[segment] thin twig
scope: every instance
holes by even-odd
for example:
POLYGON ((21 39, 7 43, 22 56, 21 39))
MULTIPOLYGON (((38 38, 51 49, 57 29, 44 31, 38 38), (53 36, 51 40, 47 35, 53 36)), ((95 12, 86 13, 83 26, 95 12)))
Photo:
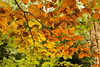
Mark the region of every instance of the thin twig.
POLYGON ((16 0, 14 0, 17 5, 19 9, 25 13, 29 13, 31 12, 24 11, 19 5, 16 0))
MULTIPOLYGON (((25 17, 25 18, 27 22, 28 25, 28 19, 27 21, 26 14, 25 13, 29 13, 32 14, 32 13, 25 11, 21 8, 20 7, 17 2, 18 1, 14 0, 17 5, 22 12, 23 10, 25 17)), ((45 28, 55 36, 61 41, 60 38, 53 33, 50 31, 52 30, 49 30, 46 26, 42 25, 44 24, 42 23, 35 18, 41 25, 45 28)), ((29 26, 29 31, 31 32, 29 25, 28 28, 29 26)), ((32 35, 32 33, 30 34, 32 35)), ((34 37, 32 37, 32 38, 33 38, 34 37)), ((34 41, 34 40, 33 39, 33 41, 34 41)))
POLYGON ((33 40, 33 44, 35 41, 33 38, 33 36, 30 28, 28 24, 28 20, 25 13, 29 13, 31 12, 27 12, 23 10, 22 11, 22 7, 21 9, 17 2, 18 1, 14 0, 17 5, 22 12, 24 12, 24 15, 27 22, 27 25, 29 29, 30 35, 31 33, 31 37, 33 40))

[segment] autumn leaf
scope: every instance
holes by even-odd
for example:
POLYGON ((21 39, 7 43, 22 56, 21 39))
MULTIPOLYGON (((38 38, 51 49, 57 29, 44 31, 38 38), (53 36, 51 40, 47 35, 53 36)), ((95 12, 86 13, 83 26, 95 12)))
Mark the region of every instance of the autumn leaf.
POLYGON ((90 49, 88 48, 84 48, 82 49, 86 52, 90 52, 90 49))
POLYGON ((39 9, 37 5, 30 5, 28 8, 29 12, 33 13, 39 9))
POLYGON ((85 47, 90 46, 92 44, 87 44, 85 45, 83 46, 85 47))
POLYGON ((100 54, 99 54, 95 52, 93 54, 94 57, 100 57, 100 54))
POLYGON ((5 13, 5 12, 4 8, 0 7, 0 13, 5 13))
POLYGON ((93 10, 97 11, 100 11, 100 7, 97 7, 93 10))
POLYGON ((34 22, 30 21, 28 21, 29 27, 32 27, 34 24, 34 22))
POLYGON ((78 55, 80 59, 84 57, 85 56, 84 52, 79 53, 78 55))
POLYGON ((29 32, 27 31, 23 31, 22 33, 23 37, 27 37, 29 34, 29 32))
POLYGON ((73 27, 69 29, 68 32, 69 33, 73 33, 75 29, 75 27, 73 27))
POLYGON ((1 7, 5 6, 5 4, 6 3, 2 2, 0 4, 1 7))
POLYGON ((97 12, 95 12, 93 16, 94 20, 97 20, 99 17, 99 13, 97 12))
POLYGON ((59 44, 58 46, 59 50, 62 50, 64 48, 63 44, 59 44))
POLYGON ((99 64, 96 63, 91 66, 93 67, 97 67, 99 64))
POLYGON ((77 40, 83 40, 83 38, 79 35, 77 35, 73 37, 77 40))
POLYGON ((32 3, 37 1, 35 0, 31 0, 32 3))
POLYGON ((38 8, 42 8, 43 6, 43 4, 37 4, 38 8))
POLYGON ((86 57, 90 57, 92 55, 89 53, 84 53, 86 57))
POLYGON ((88 2, 88 0, 78 0, 80 1, 84 4, 87 4, 88 2))
POLYGON ((90 2, 92 7, 94 8, 96 6, 97 0, 94 0, 90 2))
POLYGON ((87 11, 87 9, 86 8, 82 8, 81 11, 82 13, 86 13, 87 11))
POLYGON ((29 3, 28 2, 28 0, 20 0, 25 4, 29 3))
POLYGON ((76 0, 66 0, 69 7, 69 8, 73 8, 75 6, 76 2, 76 0), (73 2, 73 3, 72 4, 72 2, 73 2))

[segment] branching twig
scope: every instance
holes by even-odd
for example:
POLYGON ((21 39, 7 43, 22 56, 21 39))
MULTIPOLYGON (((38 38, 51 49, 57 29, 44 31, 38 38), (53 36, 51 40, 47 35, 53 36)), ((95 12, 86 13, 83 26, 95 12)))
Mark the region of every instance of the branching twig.
POLYGON ((33 36, 30 28, 28 24, 28 20, 25 13, 29 13, 31 12, 27 12, 23 10, 22 11, 22 7, 21 9, 17 2, 18 1, 14 0, 17 5, 22 12, 24 12, 24 15, 27 22, 27 25, 29 29, 30 35, 31 33, 31 37, 33 40, 34 43, 35 41, 33 38, 33 36))
POLYGON ((24 11, 19 5, 16 0, 14 0, 17 5, 19 9, 25 13, 29 13, 31 12, 24 11))
MULTIPOLYGON (((32 14, 32 13, 25 11, 21 8, 20 7, 17 2, 18 1, 14 0, 17 5, 22 12, 23 10, 25 17, 25 18, 27 22, 28 25, 28 20, 27 20, 25 12, 26 13, 28 13, 32 14)), ((49 30, 46 26, 42 25, 44 24, 42 23, 36 19, 41 25, 45 28, 55 36, 61 41, 60 38, 53 33, 50 31, 52 30, 49 30)), ((29 26, 28 27, 31 34, 32 37, 32 35, 31 30, 29 26)), ((31 38, 33 39, 33 37, 31 38)), ((34 41, 35 40, 33 40, 33 41, 34 41)))

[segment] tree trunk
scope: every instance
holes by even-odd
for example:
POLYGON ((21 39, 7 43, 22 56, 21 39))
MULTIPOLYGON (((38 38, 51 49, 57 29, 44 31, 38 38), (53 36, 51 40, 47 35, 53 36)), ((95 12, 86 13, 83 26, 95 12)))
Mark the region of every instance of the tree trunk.
MULTIPOLYGON (((89 32, 90 36, 91 46, 92 44, 92 50, 97 53, 100 54, 100 23, 95 21, 96 22, 90 21, 88 21, 88 24, 93 23, 93 25, 89 32)), ((100 58, 99 57, 95 57, 95 59, 98 61, 95 63, 100 64, 99 60, 100 58)), ((88 14, 88 19, 92 17, 90 16, 92 15, 88 14)), ((97 65, 97 67, 98 67, 98 66, 97 65)))

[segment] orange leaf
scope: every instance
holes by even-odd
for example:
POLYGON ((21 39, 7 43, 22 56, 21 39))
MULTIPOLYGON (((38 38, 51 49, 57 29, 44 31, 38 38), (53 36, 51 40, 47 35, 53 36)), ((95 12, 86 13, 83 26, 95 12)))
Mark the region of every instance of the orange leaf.
POLYGON ((58 1, 56 0, 51 0, 56 3, 58 1))
POLYGON ((84 52, 82 52, 78 54, 80 59, 84 57, 85 56, 84 52))
POLYGON ((68 36, 64 36, 65 40, 70 40, 72 39, 68 36))
POLYGON ((83 13, 86 13, 88 11, 86 10, 88 9, 85 8, 81 9, 82 14, 83 13))
POLYGON ((88 2, 88 0, 78 0, 80 1, 84 4, 87 4, 88 2))
POLYGON ((71 11, 70 8, 66 8, 66 11, 69 15, 71 11))
POLYGON ((69 8, 73 8, 75 6, 76 2, 76 0, 66 0, 69 7, 69 8))
POLYGON ((68 30, 64 30, 63 33, 64 34, 68 33, 68 30))
POLYGON ((77 48, 80 49, 83 47, 80 45, 78 45, 77 48))
POLYGON ((28 0, 20 0, 25 4, 29 3, 28 2, 28 0))
POLYGON ((1 7, 5 6, 5 4, 6 3, 2 2, 0 3, 1 7))
POLYGON ((92 14, 92 10, 90 6, 86 6, 87 10, 88 13, 92 14))
POLYGON ((64 23, 61 25, 62 29, 65 29, 66 27, 65 23, 64 23))
POLYGON ((100 54, 99 54, 95 52, 94 54, 93 52, 93 56, 96 57, 100 57, 100 54))
POLYGON ((100 11, 100 7, 97 7, 93 10, 97 11, 100 11))
POLYGON ((66 44, 72 46, 74 44, 71 40, 70 42, 66 42, 66 44))
POLYGON ((90 57, 92 55, 89 53, 85 53, 86 58, 87 57, 90 57))
POLYGON ((38 7, 41 8, 43 7, 43 4, 37 4, 38 7))
POLYGON ((94 20, 97 20, 99 17, 99 13, 97 12, 95 12, 93 16, 94 20))
POLYGON ((77 40, 83 40, 83 38, 79 35, 77 35, 73 37, 77 40))
POLYGON ((28 8, 29 12, 33 13, 39 9, 37 5, 30 5, 28 8))
POLYGON ((65 44, 64 44, 67 50, 69 47, 69 45, 65 44))
POLYGON ((91 0, 91 6, 94 8, 96 6, 97 0, 93 0, 92 2, 91 0))
POLYGON ((92 67, 97 67, 98 65, 96 62, 93 66, 92 64, 92 67))
POLYGON ((70 53, 69 51, 70 54, 68 55, 72 56, 74 53, 73 49, 70 53))
POLYGON ((61 7, 65 8, 68 7, 67 2, 67 0, 63 0, 62 3, 61 7))
POLYGON ((65 55, 68 55, 69 53, 68 49, 67 51, 66 49, 64 52, 65 55))
POLYGON ((69 29, 68 32, 69 33, 73 33, 75 29, 75 27, 73 27, 69 29))
POLYGON ((35 0, 31 0, 32 3, 37 1, 35 0))
POLYGON ((90 46, 92 44, 87 44, 85 45, 83 46, 85 47, 90 46))
POLYGON ((89 52, 90 52, 90 49, 88 48, 83 48, 84 51, 89 52))
POLYGON ((59 44, 58 46, 59 50, 62 50, 64 48, 63 44, 59 44))

